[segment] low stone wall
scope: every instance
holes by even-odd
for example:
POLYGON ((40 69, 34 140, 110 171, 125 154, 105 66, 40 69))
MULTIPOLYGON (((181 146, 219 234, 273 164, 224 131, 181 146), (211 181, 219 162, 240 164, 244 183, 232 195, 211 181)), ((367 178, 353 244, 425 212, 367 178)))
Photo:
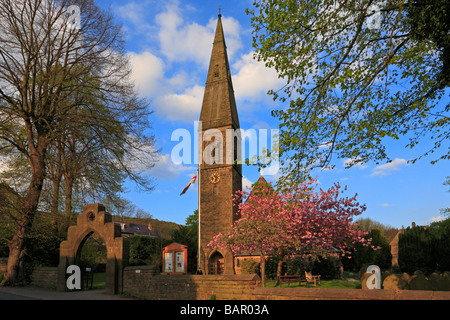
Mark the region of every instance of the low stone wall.
POLYGON ((450 291, 450 272, 445 272, 441 274, 434 273, 427 277, 420 271, 416 271, 411 277, 408 273, 398 274, 391 274, 386 276, 383 281, 383 289, 388 290, 403 290, 407 289, 412 290, 423 290, 446 291, 450 291))
MULTIPOLYGON (((155 266, 125 267, 123 278, 123 291, 131 296, 151 300, 207 300, 211 299, 224 300, 356 300, 450 300, 450 291, 414 290, 390 290, 334 289, 312 288, 266 288, 260 287, 260 278, 256 275, 226 275, 222 276, 206 275, 160 275, 159 268, 155 266)), ((32 284, 40 287, 57 288, 57 267, 42 267, 33 271, 32 278, 32 284)))
POLYGON ((252 293, 255 300, 450 300, 450 292, 442 291, 406 290, 373 290, 351 289, 334 289, 312 288, 264 288, 260 287, 254 289, 252 293))
POLYGON ((141 266, 139 267, 127 267, 124 271, 124 291, 132 296, 152 300, 207 300, 213 298, 219 300, 344 300, 450 300, 450 292, 444 291, 410 290, 378 290, 344 289, 302 288, 266 288, 260 287, 260 278, 256 275, 234 275, 224 276, 202 275, 160 275, 158 268, 151 266, 141 266))
POLYGON ((253 290, 260 286, 260 278, 256 275, 224 275, 220 276, 212 275, 159 275, 159 270, 152 266, 142 266, 138 267, 128 267, 124 269, 124 285, 123 289, 126 293, 136 297, 153 300, 202 300, 215 299, 219 300, 244 299, 248 300, 253 299, 253 290))
POLYGON ((33 271, 32 276, 32 285, 45 288, 56 288, 57 286, 57 282, 58 268, 56 267, 40 267, 42 268, 37 268, 33 271))
POLYGON ((410 290, 377 290, 343 289, 301 288, 260 288, 260 278, 256 275, 234 275, 224 276, 202 275, 160 275, 157 266, 140 266, 138 267, 127 267, 124 271, 124 292, 136 297, 153 300, 207 300, 213 298, 219 300, 344 300, 450 300, 450 292, 442 291, 410 290))

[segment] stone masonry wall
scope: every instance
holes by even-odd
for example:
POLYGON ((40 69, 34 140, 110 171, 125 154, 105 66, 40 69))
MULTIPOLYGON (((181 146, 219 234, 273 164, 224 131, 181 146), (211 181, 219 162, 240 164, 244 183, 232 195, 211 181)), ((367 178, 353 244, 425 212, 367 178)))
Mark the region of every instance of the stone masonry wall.
POLYGON ((343 300, 450 300, 450 291, 399 290, 373 290, 351 289, 328 289, 306 288, 260 288, 260 278, 256 275, 224 275, 220 276, 210 275, 159 275, 159 270, 152 266, 141 266, 139 267, 127 267, 124 271, 124 292, 136 297, 153 300, 207 300, 213 298, 221 300, 343 300))
POLYGON ((39 287, 48 288, 56 288, 57 286, 58 272, 58 268, 56 267, 40 267, 42 268, 37 268, 33 271, 32 276, 32 285, 39 287))
MULTIPOLYGON (((158 267, 154 266, 139 266, 137 267, 125 267, 124 272, 124 292, 135 297, 151 300, 208 300, 212 298, 220 300, 343 300, 450 300, 450 291, 414 290, 382 290, 341 289, 293 288, 260 288, 260 278, 256 275, 160 275, 158 267)), ((43 267, 34 271, 32 276, 33 285, 48 288, 55 288, 57 280, 57 267, 43 267)))
POLYGON ((212 298, 220 300, 231 299, 253 299, 253 290, 260 285, 260 278, 256 275, 159 275, 159 271, 152 266, 140 266, 138 267, 126 267, 124 271, 124 292, 133 296, 146 299, 155 300, 207 300, 212 298))
POLYGON ((450 300, 450 292, 444 291, 407 290, 373 290, 351 289, 328 289, 306 288, 264 288, 260 287, 253 290, 253 299, 256 300, 450 300))

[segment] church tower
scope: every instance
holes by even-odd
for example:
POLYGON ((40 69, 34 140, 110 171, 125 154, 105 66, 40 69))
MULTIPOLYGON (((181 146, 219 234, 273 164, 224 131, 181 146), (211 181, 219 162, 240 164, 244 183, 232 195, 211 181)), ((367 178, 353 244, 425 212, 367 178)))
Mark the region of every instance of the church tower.
POLYGON ((235 162, 240 154, 240 148, 239 123, 222 24, 221 17, 219 13, 216 29, 200 117, 199 132, 199 170, 200 174, 199 189, 199 208, 200 270, 205 274, 234 274, 234 259, 231 251, 213 250, 208 244, 216 234, 228 232, 236 218, 237 209, 233 204, 232 195, 238 190, 242 190, 242 165, 235 162))

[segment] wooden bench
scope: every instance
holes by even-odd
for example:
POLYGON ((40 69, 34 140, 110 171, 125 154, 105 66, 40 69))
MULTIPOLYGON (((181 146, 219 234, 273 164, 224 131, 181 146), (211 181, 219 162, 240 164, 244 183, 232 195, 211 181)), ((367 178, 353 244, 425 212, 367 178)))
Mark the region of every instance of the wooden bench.
POLYGON ((305 272, 306 280, 307 284, 311 282, 315 284, 313 285, 316 286, 316 280, 318 280, 319 285, 320 283, 320 275, 312 275, 312 273, 310 272, 305 272))
POLYGON ((289 287, 290 285, 290 283, 297 282, 299 282, 299 287, 301 284, 301 282, 306 282, 306 281, 305 277, 298 275, 282 275, 281 277, 280 275, 279 282, 280 284, 287 283, 289 287))

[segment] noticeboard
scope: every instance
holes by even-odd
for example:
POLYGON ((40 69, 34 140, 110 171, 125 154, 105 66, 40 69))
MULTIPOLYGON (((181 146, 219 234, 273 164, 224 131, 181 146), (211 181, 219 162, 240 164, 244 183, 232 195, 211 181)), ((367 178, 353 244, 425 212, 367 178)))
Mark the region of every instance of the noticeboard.
POLYGON ((187 274, 187 246, 181 244, 175 243, 170 244, 170 245, 163 248, 163 273, 170 274, 187 274))

